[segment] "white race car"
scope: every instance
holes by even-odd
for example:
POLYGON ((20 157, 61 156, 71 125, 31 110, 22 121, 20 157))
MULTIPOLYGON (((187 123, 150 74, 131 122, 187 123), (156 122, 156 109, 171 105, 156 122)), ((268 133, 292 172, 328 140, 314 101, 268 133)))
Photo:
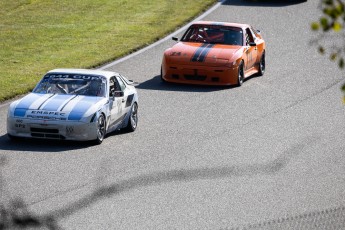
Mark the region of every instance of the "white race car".
POLYGON ((106 134, 119 129, 123 128, 130 132, 136 130, 138 119, 138 95, 133 82, 115 72, 97 70, 77 69, 55 69, 48 72, 37 85, 31 93, 19 100, 12 102, 8 110, 7 123, 7 133, 10 138, 22 137, 84 141, 91 140, 98 144, 101 144, 106 134))

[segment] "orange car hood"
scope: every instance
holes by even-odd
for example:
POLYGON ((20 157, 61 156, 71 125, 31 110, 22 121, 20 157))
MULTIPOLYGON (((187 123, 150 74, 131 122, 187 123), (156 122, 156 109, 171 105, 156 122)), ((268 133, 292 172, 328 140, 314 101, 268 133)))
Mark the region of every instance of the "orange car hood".
POLYGON ((237 53, 241 50, 242 46, 231 45, 215 44, 205 43, 183 42, 179 42, 170 49, 166 51, 166 57, 170 62, 182 64, 192 63, 196 65, 209 65, 213 66, 217 65, 224 64, 235 61, 238 56, 237 53))

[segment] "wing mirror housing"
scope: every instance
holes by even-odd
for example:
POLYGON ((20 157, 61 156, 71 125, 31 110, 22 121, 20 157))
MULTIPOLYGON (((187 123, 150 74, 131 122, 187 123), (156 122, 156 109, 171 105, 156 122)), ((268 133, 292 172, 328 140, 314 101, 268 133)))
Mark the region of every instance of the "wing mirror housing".
POLYGON ((124 96, 124 92, 123 91, 119 91, 111 90, 110 95, 112 97, 123 97, 124 96))
POLYGON ((114 91, 114 96, 117 97, 123 97, 124 96, 124 92, 122 91, 114 91))

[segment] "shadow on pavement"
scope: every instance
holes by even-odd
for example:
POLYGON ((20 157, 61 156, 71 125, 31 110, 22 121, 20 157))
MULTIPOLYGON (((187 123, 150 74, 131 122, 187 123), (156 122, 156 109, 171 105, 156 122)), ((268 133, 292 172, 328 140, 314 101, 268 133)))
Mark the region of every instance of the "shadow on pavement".
POLYGON ((221 167, 208 168, 208 167, 192 169, 179 169, 167 171, 163 171, 146 174, 141 175, 120 181, 110 185, 105 185, 87 196, 59 210, 54 211, 48 216, 53 216, 58 219, 67 217, 78 211, 86 208, 102 199, 104 199, 139 188, 175 182, 184 182, 208 179, 218 179, 234 177, 250 176, 263 175, 263 174, 270 175, 276 174, 283 169, 296 157, 302 153, 305 147, 312 145, 318 141, 318 137, 310 137, 305 140, 301 140, 301 142, 294 145, 285 151, 278 157, 274 160, 266 163, 249 164, 230 166, 225 165, 221 167))
POLYGON ((175 83, 163 82, 161 81, 160 76, 156 76, 144 82, 140 83, 135 87, 138 89, 153 90, 168 91, 172 91, 193 92, 210 92, 223 90, 227 90, 232 88, 236 88, 237 87, 229 86, 211 86, 197 85, 179 84, 175 83))
MULTIPOLYGON (((95 191, 72 203, 66 206, 46 214, 40 215, 36 215, 27 210, 27 206, 23 200, 13 200, 10 208, 0 203, 0 213, 1 215, 0 224, 5 230, 7 226, 15 226, 27 229, 26 227, 40 227, 44 226, 52 230, 60 229, 57 221, 67 217, 81 210, 89 208, 92 205, 103 199, 108 199, 112 196, 115 196, 135 189, 175 182, 184 182, 208 179, 218 179, 235 177, 265 175, 272 175, 276 174, 282 170, 296 157, 302 153, 305 147, 312 145, 319 140, 317 137, 310 137, 292 146, 274 160, 269 162, 263 163, 248 164, 229 166, 225 165, 220 167, 209 168, 209 167, 190 169, 179 169, 155 172, 141 175, 130 178, 107 185, 99 185, 95 191)), ((0 161, 0 167, 6 163, 4 157, 0 161)))
POLYGON ((94 145, 90 142, 78 142, 74 141, 52 140, 40 139, 22 138, 11 140, 6 134, 1 136, 0 137, 0 150, 24 151, 27 152, 59 152, 86 148, 94 145))

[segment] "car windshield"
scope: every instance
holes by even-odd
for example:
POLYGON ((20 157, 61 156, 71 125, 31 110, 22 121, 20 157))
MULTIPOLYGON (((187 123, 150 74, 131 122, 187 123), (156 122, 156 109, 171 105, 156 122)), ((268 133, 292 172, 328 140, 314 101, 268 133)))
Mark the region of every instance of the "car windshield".
POLYGON ((33 91, 34 93, 53 94, 62 94, 81 95, 94 96, 105 97, 105 91, 106 79, 101 76, 90 75, 68 74, 54 74, 50 73, 45 75, 38 85, 37 85, 33 91))
POLYGON ((227 26, 211 25, 192 25, 185 33, 180 41, 189 42, 198 42, 218 44, 235 45, 243 46, 243 33, 241 28, 231 27, 227 26))

